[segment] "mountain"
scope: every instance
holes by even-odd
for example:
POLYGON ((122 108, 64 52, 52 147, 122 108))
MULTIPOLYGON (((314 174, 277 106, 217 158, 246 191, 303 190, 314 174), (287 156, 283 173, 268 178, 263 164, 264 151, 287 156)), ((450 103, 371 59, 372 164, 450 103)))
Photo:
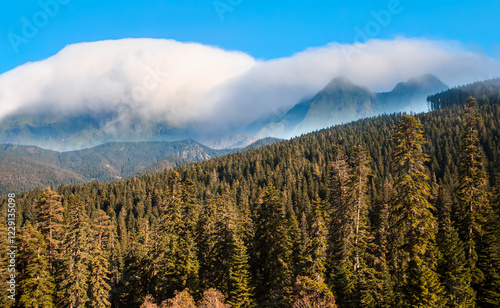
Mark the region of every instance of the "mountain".
POLYGON ((356 85, 345 77, 338 77, 334 79, 313 97, 302 101, 286 112, 277 112, 267 118, 256 119, 249 127, 234 127, 234 130, 215 133, 210 132, 210 128, 190 126, 181 128, 163 119, 147 121, 134 114, 125 107, 111 111, 79 113, 71 114, 46 111, 31 111, 27 110, 0 119, 0 143, 24 145, 31 145, 60 152, 85 149, 112 142, 132 142, 155 141, 168 142, 193 139, 213 149, 231 149, 244 148, 263 137, 290 138, 304 133, 369 116, 400 111, 411 111, 418 112, 426 110, 425 98, 430 95, 449 88, 432 75, 425 75, 397 84, 392 91, 377 94, 364 87, 356 85))
POLYGON ((377 103, 375 107, 375 113, 379 114, 384 113, 389 113, 401 111, 411 112, 410 111, 418 113, 428 111, 428 107, 426 101, 427 96, 448 89, 448 86, 443 83, 435 76, 429 74, 412 78, 405 82, 398 83, 392 91, 380 93, 377 96, 377 103))
POLYGON ((373 93, 368 89, 356 85, 344 76, 334 78, 329 84, 312 98, 298 103, 279 120, 270 122, 263 126, 256 135, 259 137, 271 136, 283 138, 288 138, 333 125, 350 122, 361 118, 368 117, 384 113, 390 113, 404 111, 420 112, 425 110, 427 95, 435 93, 449 88, 432 74, 412 78, 405 82, 399 82, 391 92, 373 93))
POLYGON ((93 181, 110 181, 175 167, 192 162, 201 161, 227 154, 233 151, 227 150, 215 150, 205 146, 193 140, 185 140, 176 142, 109 143, 82 150, 66 152, 60 152, 44 149, 34 146, 28 146, 4 144, 0 146, 0 193, 14 192, 53 185, 83 183, 93 181))
POLYGON ((213 149, 233 149, 244 148, 259 140, 259 138, 249 136, 244 134, 238 133, 220 132, 206 135, 202 137, 196 139, 196 141, 200 143, 213 149))
POLYGON ((283 139, 275 138, 271 137, 267 137, 258 140, 243 149, 243 150, 247 150, 251 149, 260 148, 260 147, 269 145, 277 143, 283 141, 283 139))

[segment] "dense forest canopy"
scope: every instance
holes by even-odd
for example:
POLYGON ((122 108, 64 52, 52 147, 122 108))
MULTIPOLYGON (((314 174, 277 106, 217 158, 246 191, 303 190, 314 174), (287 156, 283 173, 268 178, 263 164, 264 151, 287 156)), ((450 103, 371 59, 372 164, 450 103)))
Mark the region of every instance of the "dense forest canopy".
MULTIPOLYGON (((116 182, 61 186, 56 189, 35 190, 17 195, 18 286, 15 303, 0 296, 3 307, 215 307, 213 303, 240 307, 498 307, 500 300, 500 180, 497 174, 500 164, 500 105, 496 96, 477 104, 475 100, 466 98, 455 106, 413 116, 397 114, 380 116, 326 129, 290 140, 140 177, 116 182)), ((2 212, 6 216, 8 200, 1 198, 2 212)), ((2 241, 7 232, 1 225, 2 241)))

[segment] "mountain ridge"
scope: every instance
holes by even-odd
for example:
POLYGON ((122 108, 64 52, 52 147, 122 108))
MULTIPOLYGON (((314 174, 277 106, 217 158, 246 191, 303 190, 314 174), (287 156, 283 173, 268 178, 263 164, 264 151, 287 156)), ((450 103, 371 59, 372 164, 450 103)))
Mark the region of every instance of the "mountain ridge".
POLYGON ((427 74, 421 76, 413 77, 405 82, 400 82, 389 92, 374 93, 367 88, 354 84, 351 80, 344 76, 335 77, 320 91, 310 99, 299 102, 277 121, 270 122, 263 126, 257 133, 257 137, 269 137, 290 138, 308 132, 334 125, 350 122, 361 118, 373 116, 380 114, 407 111, 419 112, 424 111, 425 102, 428 95, 448 89, 448 87, 433 75, 427 74))

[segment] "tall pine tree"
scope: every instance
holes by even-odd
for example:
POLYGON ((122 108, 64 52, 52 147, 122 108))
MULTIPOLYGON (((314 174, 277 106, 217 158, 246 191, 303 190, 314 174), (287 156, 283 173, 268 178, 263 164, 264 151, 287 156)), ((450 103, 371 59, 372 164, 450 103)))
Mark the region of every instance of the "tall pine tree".
POLYGON ((357 281, 354 273, 355 257, 353 249, 354 241, 354 231, 353 227, 354 219, 353 210, 350 206, 349 183, 349 167, 347 162, 347 158, 340 146, 336 146, 335 153, 330 172, 329 186, 330 220, 329 229, 328 270, 327 274, 328 280, 333 287, 334 292, 338 305, 344 307, 356 307, 356 301, 355 292, 357 281))
POLYGON ((254 270, 259 287, 256 291, 261 305, 268 306, 283 307, 287 307, 291 301, 292 291, 292 272, 293 270, 291 262, 292 252, 292 244, 285 209, 279 193, 275 188, 271 186, 266 190, 261 203, 257 212, 255 240, 255 255, 254 270))
POLYGON ((70 195, 68 203, 68 212, 65 227, 65 232, 61 248, 63 252, 61 261, 62 265, 61 270, 57 273, 60 279, 58 288, 56 305, 73 308, 85 307, 89 299, 88 295, 89 285, 89 270, 91 243, 89 221, 83 202, 79 196, 70 195))
POLYGON ((58 260, 58 250, 60 242, 62 238, 63 228, 63 212, 64 210, 61 201, 62 197, 55 192, 49 187, 44 192, 38 204, 38 220, 37 228, 45 237, 48 246, 49 258, 49 266, 52 274, 55 274, 54 267, 58 265, 56 261, 58 260))
POLYGON ((425 142, 423 136, 422 125, 413 117, 403 113, 402 119, 397 123, 393 139, 396 145, 394 160, 395 183, 392 213, 394 217, 396 231, 403 237, 403 260, 401 260, 403 268, 402 283, 402 290, 403 305, 411 307, 440 307, 442 288, 436 270, 438 256, 435 241, 437 226, 436 219, 433 214, 434 209, 429 201, 430 195, 429 179, 425 171, 424 163, 428 161, 428 157, 423 151, 422 147, 425 142))
POLYGON ((466 255, 467 267, 470 273, 469 284, 475 285, 484 279, 484 273, 477 267, 478 255, 477 246, 483 234, 483 226, 485 222, 484 214, 488 206, 488 200, 486 192, 486 175, 482 168, 481 154, 481 150, 479 145, 478 126, 481 120, 477 111, 477 103, 474 98, 469 97, 463 117, 463 125, 461 135, 461 150, 460 171, 458 193, 458 197, 460 214, 460 231, 462 239, 465 243, 466 247, 465 254, 466 255))
POLYGON ((110 283, 110 261, 109 263, 112 241, 111 243, 112 237, 113 227, 110 219, 104 211, 98 210, 95 215, 95 217, 92 221, 92 227, 90 235, 93 240, 90 252, 90 271, 89 288, 90 306, 98 308, 110 307, 110 292, 111 288, 110 283))

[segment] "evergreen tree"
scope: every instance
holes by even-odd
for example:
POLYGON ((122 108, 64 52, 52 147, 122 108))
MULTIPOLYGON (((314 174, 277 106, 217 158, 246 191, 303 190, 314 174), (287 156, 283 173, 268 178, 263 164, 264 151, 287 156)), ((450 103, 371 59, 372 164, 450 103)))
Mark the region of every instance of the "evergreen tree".
POLYGON ((361 146, 357 146, 354 150, 352 172, 350 182, 350 191, 351 193, 349 202, 354 215, 354 222, 353 231, 354 241, 353 248, 355 257, 354 266, 354 271, 358 272, 363 262, 360 258, 362 258, 362 254, 366 251, 367 245, 368 231, 368 176, 370 175, 371 171, 369 164, 370 159, 368 154, 361 146))
POLYGON ((460 228, 462 238, 466 245, 466 255, 467 267, 470 272, 470 277, 468 282, 473 284, 481 282, 484 278, 484 274, 477 266, 478 256, 477 245, 484 232, 482 227, 485 222, 484 212, 488 206, 488 201, 485 188, 486 184, 486 175, 482 169, 481 152, 479 145, 478 126, 481 120, 477 112, 477 103, 474 98, 469 97, 464 115, 461 137, 462 144, 461 149, 460 174, 458 192, 458 197, 461 215, 460 228))
POLYGON ((459 233, 454 226, 451 220, 451 201, 447 192, 440 188, 437 198, 437 203, 440 213, 440 224, 438 236, 438 241, 441 254, 438 269, 440 276, 444 286, 444 298, 447 307, 474 307, 475 292, 471 287, 468 281, 470 275, 467 266, 465 255, 464 244, 459 237, 459 233))
POLYGON ((73 308, 85 307, 89 299, 88 295, 89 285, 89 271, 91 242, 88 217, 85 211, 85 207, 80 197, 71 195, 68 202, 68 213, 65 226, 64 236, 61 248, 64 253, 62 256, 62 266, 61 270, 58 274, 60 280, 57 295, 56 305, 73 308))
POLYGON ((219 258, 215 254, 215 250, 217 243, 219 233, 217 229, 218 224, 217 223, 218 217, 217 200, 215 197, 211 197, 206 200, 200 215, 198 230, 198 241, 199 253, 198 258, 200 266, 199 277, 200 286, 216 288, 218 284, 216 279, 219 277, 220 271, 217 270, 221 263, 219 258))
POLYGON ((58 260, 57 252, 62 237, 63 229, 63 209, 61 201, 62 197, 48 187, 44 192, 38 204, 38 222, 37 227, 44 236, 45 236, 48 247, 49 257, 49 266, 52 274, 54 274, 54 268, 57 258, 58 260))
POLYGON ((229 276, 230 281, 229 290, 229 298, 228 302, 233 308, 254 307, 255 305, 253 298, 253 290, 251 286, 251 277, 248 262, 247 248, 246 247, 241 239, 235 238, 232 253, 232 257, 229 276))
POLYGON ((484 279, 482 283, 477 286, 477 303, 479 307, 498 307, 500 304, 500 184, 497 183, 492 204, 492 207, 486 208, 485 215, 486 222, 483 228, 483 236, 478 245, 478 267, 484 274, 484 279))
POLYGON ((292 267, 291 263, 292 251, 292 244, 289 232, 288 224, 284 207, 278 191, 274 187, 270 186, 266 191, 257 213, 255 241, 255 261, 254 266, 259 288, 256 291, 262 305, 281 307, 286 307, 289 303, 292 291, 292 267))
POLYGON ((19 266, 22 267, 22 272, 19 278, 21 282, 19 286, 19 304, 24 307, 45 308, 55 307, 53 298, 55 291, 54 279, 50 273, 49 268, 47 245, 42 234, 29 224, 21 229, 20 235, 19 258, 19 266))
POLYGON ((381 289, 381 278, 376 276, 381 273, 378 273, 376 268, 380 261, 375 255, 377 249, 370 229, 368 213, 369 205, 369 195, 368 178, 371 174, 371 169, 369 165, 371 160, 369 154, 359 145, 354 148, 349 186, 349 208, 351 209, 353 218, 353 233, 354 241, 353 246, 354 268, 354 273, 356 277, 357 286, 355 291, 356 303, 357 307, 374 307, 380 304, 379 297, 379 289, 381 289))
POLYGON ((438 257, 435 242, 437 223, 433 213, 434 209, 429 201, 430 195, 430 188, 425 170, 424 163, 429 160, 422 148, 424 141, 422 130, 422 126, 414 117, 404 114, 397 124, 393 140, 396 145, 394 161, 395 183, 394 187, 395 193, 392 212, 395 220, 396 231, 402 235, 403 239, 402 249, 404 254, 402 283, 404 287, 403 292, 404 305, 412 307, 440 307, 442 288, 435 270, 438 257))
POLYGON ((325 225, 326 216, 325 209, 325 203, 319 199, 318 199, 313 202, 311 225, 311 230, 310 234, 311 238, 308 242, 307 249, 307 253, 309 258, 308 263, 306 266, 306 274, 310 277, 317 279, 319 277, 323 278, 325 273, 326 267, 327 245, 327 229, 325 225))
POLYGON ((110 293, 111 287, 109 283, 110 277, 110 265, 109 260, 110 256, 110 252, 112 228, 111 220, 104 211, 98 210, 95 217, 92 222, 92 227, 90 235, 93 240, 90 252, 90 271, 89 288, 90 306, 101 308, 111 306, 110 300, 110 293))
POLYGON ((329 229, 329 246, 328 261, 329 267, 327 275, 334 291, 335 296, 339 305, 343 307, 356 307, 355 289, 357 283, 354 271, 355 257, 353 253, 354 235, 353 223, 354 219, 352 208, 349 207, 349 167, 347 162, 347 158, 341 148, 337 146, 335 150, 335 154, 330 173, 330 186, 329 193, 331 218, 329 229))
POLYGON ((152 273, 153 285, 156 300, 160 302, 174 295, 175 290, 181 290, 189 286, 196 286, 198 270, 198 260, 196 256, 196 249, 194 240, 193 219, 192 206, 193 208, 192 192, 187 190, 193 187, 183 187, 180 182, 180 178, 177 172, 170 173, 170 186, 165 197, 165 204, 163 204, 162 213, 156 234, 154 250, 152 273))

